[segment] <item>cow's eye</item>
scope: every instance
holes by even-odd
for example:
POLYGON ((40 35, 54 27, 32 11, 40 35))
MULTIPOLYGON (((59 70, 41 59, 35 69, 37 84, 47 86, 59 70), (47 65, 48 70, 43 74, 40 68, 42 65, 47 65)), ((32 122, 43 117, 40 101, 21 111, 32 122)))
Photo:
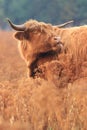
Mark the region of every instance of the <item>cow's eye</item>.
POLYGON ((36 34, 37 34, 37 31, 34 31, 31 33, 36 34))

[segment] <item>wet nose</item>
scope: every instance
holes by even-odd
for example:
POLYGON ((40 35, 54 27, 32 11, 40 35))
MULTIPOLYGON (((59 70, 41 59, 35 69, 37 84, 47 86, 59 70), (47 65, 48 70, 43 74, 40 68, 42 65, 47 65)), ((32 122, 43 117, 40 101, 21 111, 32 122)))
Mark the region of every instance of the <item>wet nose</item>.
POLYGON ((55 41, 59 42, 61 38, 56 36, 55 35, 54 40, 57 40, 55 41))

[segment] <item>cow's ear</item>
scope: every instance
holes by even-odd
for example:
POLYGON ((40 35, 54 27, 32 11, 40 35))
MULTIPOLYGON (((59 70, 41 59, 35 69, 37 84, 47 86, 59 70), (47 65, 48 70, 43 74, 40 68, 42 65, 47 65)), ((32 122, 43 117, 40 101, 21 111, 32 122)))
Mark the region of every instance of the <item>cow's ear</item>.
POLYGON ((14 34, 14 38, 16 38, 18 40, 23 40, 23 37, 24 33, 22 32, 17 32, 14 34))

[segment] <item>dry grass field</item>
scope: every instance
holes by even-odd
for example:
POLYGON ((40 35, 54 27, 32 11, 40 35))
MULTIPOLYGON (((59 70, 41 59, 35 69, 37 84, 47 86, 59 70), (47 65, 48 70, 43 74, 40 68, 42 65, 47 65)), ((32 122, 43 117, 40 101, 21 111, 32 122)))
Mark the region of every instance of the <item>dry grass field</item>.
MULTIPOLYGON (((66 79, 64 76, 62 81, 60 77, 57 82, 53 80, 56 80, 55 75, 52 80, 48 81, 44 79, 39 78, 39 77, 35 79, 29 78, 27 78, 27 68, 25 63, 21 58, 18 49, 16 41, 12 38, 13 32, 10 32, 0 31, 0 130, 87 130, 87 75, 85 76, 84 77, 87 67, 87 63, 85 63, 84 74, 80 77, 77 75, 76 79, 71 82, 65 83, 66 79), (59 88, 57 84, 59 84, 59 88)), ((51 72, 50 75, 46 73, 51 77, 51 72)), ((66 70, 66 72, 64 74, 68 72, 66 70)))

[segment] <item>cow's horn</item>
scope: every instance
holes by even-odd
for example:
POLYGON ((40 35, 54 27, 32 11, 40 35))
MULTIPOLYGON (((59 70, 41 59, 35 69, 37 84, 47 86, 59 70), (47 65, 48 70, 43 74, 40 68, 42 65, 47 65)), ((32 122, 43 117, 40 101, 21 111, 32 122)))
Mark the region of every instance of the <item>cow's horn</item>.
POLYGON ((25 25, 24 24, 20 25, 16 25, 11 22, 9 18, 6 18, 6 19, 9 23, 12 28, 17 31, 24 31, 25 29, 25 25))
POLYGON ((69 21, 63 24, 57 25, 57 27, 61 28, 69 24, 75 22, 73 20, 71 21, 69 21))

